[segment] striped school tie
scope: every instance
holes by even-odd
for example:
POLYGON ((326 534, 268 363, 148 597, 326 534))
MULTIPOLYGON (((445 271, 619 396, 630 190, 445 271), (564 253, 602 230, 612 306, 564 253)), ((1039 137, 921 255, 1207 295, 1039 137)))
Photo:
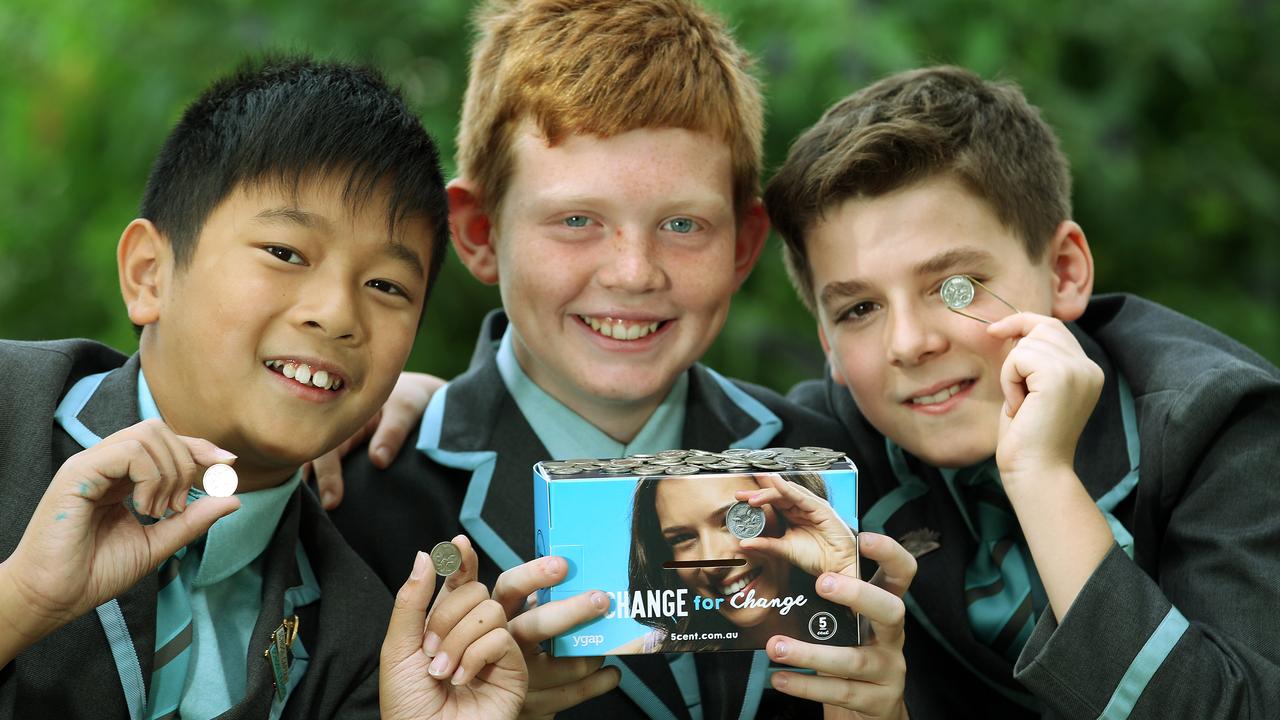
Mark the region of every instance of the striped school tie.
POLYGON ((178 716, 178 710, 183 694, 192 647, 193 630, 190 598, 190 583, 198 566, 199 553, 195 553, 187 565, 193 566, 187 571, 182 561, 189 549, 184 547, 162 565, 159 574, 159 590, 157 596, 157 629, 153 667, 148 702, 144 717, 153 720, 178 716))
POLYGON ((972 630, 977 638, 1011 661, 1016 660, 1031 633, 1037 618, 1046 605, 1045 596, 1013 511, 1000 483, 998 471, 992 463, 986 463, 975 472, 958 478, 969 515, 978 535, 978 548, 965 573, 965 600, 972 630))

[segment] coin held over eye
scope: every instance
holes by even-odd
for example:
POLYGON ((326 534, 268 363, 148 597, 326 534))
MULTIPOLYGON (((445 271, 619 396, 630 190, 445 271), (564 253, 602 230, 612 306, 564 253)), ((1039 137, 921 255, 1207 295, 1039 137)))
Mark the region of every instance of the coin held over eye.
POLYGON ((749 539, 759 536, 763 531, 765 523, 765 516, 763 508, 753 507, 743 500, 733 504, 726 513, 726 526, 733 535, 741 539, 749 539))
POLYGON ((444 576, 450 576, 460 568, 462 560, 460 549, 453 543, 448 541, 438 543, 432 548, 430 555, 437 575, 444 576))
POLYGON ((968 277, 963 275, 954 275, 946 279, 942 284, 940 290, 941 298, 946 306, 954 310, 964 309, 972 304, 975 294, 974 285, 968 277))
POLYGON ((223 464, 215 464, 208 467, 203 476, 203 486, 206 494, 215 497, 229 497, 235 493, 238 485, 238 476, 236 472, 231 466, 223 464))

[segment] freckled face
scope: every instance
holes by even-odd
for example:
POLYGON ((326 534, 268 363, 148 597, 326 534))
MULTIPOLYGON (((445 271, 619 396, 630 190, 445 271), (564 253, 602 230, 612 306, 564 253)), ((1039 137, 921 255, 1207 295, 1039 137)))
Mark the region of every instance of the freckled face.
MULTIPOLYGON (((655 503, 663 535, 677 561, 744 559, 747 565, 732 567, 706 568, 682 568, 676 571, 684 584, 698 594, 710 598, 725 598, 720 607, 720 613, 737 627, 753 627, 771 616, 774 612, 766 608, 731 608, 728 597, 753 590, 757 598, 777 598, 789 592, 791 567, 785 560, 744 550, 725 524, 726 510, 735 502, 734 493, 739 490, 756 490, 760 488, 750 476, 694 476, 687 478, 666 478, 659 483, 655 503)), ((771 506, 764 505, 766 522, 764 534, 778 537, 782 531, 782 524, 771 506)))
POLYGON ((640 129, 605 138, 575 134, 551 145, 527 122, 514 138, 514 169, 494 226, 499 288, 514 332, 514 349, 523 369, 540 387, 579 412, 605 405, 658 405, 680 374, 701 357, 722 328, 734 292, 751 267, 740 267, 730 152, 725 142, 700 133, 674 128, 640 129))

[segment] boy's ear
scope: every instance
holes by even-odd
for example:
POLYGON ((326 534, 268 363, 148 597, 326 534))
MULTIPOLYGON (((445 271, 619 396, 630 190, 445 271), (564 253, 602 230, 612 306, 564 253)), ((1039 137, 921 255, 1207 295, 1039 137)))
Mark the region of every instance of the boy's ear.
POLYGON ((1051 312, 1054 317, 1065 322, 1076 320, 1084 313, 1092 293, 1094 271, 1092 255, 1082 228, 1075 222, 1068 220, 1059 225, 1046 251, 1052 282, 1051 312))
POLYGON ((828 368, 831 375, 832 379, 837 385, 846 386, 846 382, 840 370, 837 359, 832 351, 831 346, 825 335, 825 333, 820 320, 817 325, 819 338, 824 354, 827 358, 828 368))
POLYGON ((735 246, 735 289, 741 286, 749 275, 764 248, 770 225, 766 211, 760 198, 755 198, 739 220, 736 233, 735 246))
POLYGON ((172 250, 169 243, 152 222, 146 219, 139 218, 132 221, 124 230, 118 244, 117 261, 120 286, 130 320, 134 325, 143 326, 154 323, 159 319, 162 301, 170 275, 169 269, 172 262, 172 250))
POLYGON ((474 277, 484 283, 490 285, 498 283, 499 275, 496 250, 493 244, 493 222, 485 210, 476 186, 464 178, 458 178, 448 183, 447 190, 449 205, 449 221, 452 243, 460 259, 474 277))

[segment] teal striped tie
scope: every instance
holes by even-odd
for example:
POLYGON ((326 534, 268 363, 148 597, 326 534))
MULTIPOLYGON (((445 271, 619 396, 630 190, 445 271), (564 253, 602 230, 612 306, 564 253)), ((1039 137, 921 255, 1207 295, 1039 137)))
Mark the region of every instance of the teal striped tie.
POLYGON ((978 537, 978 548, 965 573, 965 599, 971 626, 976 637, 1011 661, 1015 660, 1029 637, 1039 614, 1046 605, 1045 596, 1011 507, 1000 483, 998 472, 992 464, 985 464, 976 472, 958 478, 968 513, 978 537))
POLYGON ((155 650, 148 703, 144 715, 148 720, 178 717, 192 651, 193 630, 190 587, 199 564, 200 553, 198 548, 187 558, 189 547, 183 547, 162 565, 159 572, 159 588, 157 596, 157 621, 155 650))

